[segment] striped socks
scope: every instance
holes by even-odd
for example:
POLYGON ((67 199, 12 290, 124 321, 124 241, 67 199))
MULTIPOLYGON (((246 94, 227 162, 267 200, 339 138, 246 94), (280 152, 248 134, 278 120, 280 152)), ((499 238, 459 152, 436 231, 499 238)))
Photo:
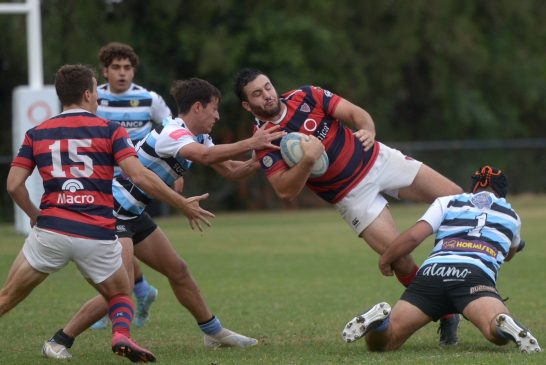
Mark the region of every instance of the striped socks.
POLYGON ((132 301, 129 296, 123 295, 117 295, 112 298, 108 303, 109 310, 108 311, 109 317, 112 323, 112 333, 118 332, 130 338, 130 326, 134 313, 134 305, 132 301))

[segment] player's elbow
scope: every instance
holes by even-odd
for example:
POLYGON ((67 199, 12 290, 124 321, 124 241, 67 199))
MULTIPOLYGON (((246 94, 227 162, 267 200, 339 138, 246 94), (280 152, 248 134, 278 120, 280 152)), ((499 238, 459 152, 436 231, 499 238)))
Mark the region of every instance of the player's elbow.
POLYGON ((6 187, 6 189, 9 195, 13 198, 16 193, 17 190, 19 186, 12 183, 8 180, 6 187))
POLYGON ((16 195, 19 190, 25 187, 24 181, 22 181, 22 182, 15 178, 10 174, 8 174, 8 177, 6 183, 6 189, 8 193, 12 198, 16 195))
POLYGON ((146 169, 142 169, 140 173, 129 176, 130 180, 137 186, 141 189, 148 193, 149 193, 151 189, 154 185, 149 176, 148 171, 150 171, 146 169))
POLYGON ((284 201, 289 203, 294 201, 296 198, 298 194, 288 191, 282 191, 276 190, 276 193, 279 198, 284 201))

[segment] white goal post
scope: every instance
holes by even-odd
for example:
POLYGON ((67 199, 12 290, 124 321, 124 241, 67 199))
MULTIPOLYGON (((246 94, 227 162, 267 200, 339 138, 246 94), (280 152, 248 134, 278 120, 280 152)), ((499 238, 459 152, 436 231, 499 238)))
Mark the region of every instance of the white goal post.
MULTIPOLYGON (((29 85, 18 86, 14 90, 12 96, 13 111, 12 128, 12 135, 13 155, 18 154, 18 149, 22 142, 26 131, 60 112, 60 105, 53 86, 49 85, 43 86, 42 44, 40 0, 27 0, 23 3, 0 3, 0 14, 26 14, 26 20, 28 73, 29 85)), ((36 169, 26 183, 32 202, 38 206, 43 192, 42 180, 36 169)), ((15 227, 18 232, 25 233, 30 233, 30 220, 22 210, 15 205, 15 227)))

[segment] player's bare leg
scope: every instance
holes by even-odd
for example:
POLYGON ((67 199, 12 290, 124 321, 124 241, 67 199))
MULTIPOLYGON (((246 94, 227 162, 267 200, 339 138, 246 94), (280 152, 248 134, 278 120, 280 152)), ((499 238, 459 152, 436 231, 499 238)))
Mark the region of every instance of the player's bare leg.
POLYGON ((514 320, 509 311, 502 301, 493 297, 482 297, 473 301, 465 307, 463 312, 466 318, 472 322, 482 333, 485 338, 496 345, 504 345, 511 341, 515 342, 521 351, 529 353, 542 351, 536 339, 532 335, 529 330, 514 320))
POLYGON ((135 246, 135 255, 143 262, 168 278, 169 282, 174 293, 178 300, 194 317, 205 334, 204 342, 207 347, 219 347, 226 346, 245 347, 252 346, 257 344, 257 340, 242 335, 222 327, 218 319, 214 317, 205 301, 197 284, 193 278, 186 263, 178 254, 166 236, 159 227, 152 234, 135 246), (207 333, 210 328, 211 332, 207 333))
POLYGON ((48 274, 37 271, 30 265, 21 250, 12 265, 5 283, 0 292, 0 317, 12 309, 29 295, 33 289, 46 279, 48 274))
MULTIPOLYGON (((399 231, 387 206, 386 205, 378 216, 360 235, 374 251, 381 255, 392 241, 400 235, 399 231)), ((417 267, 413 258, 409 255, 407 255, 397 261, 393 264, 394 271, 401 282, 406 286, 409 284, 415 274, 417 267)))
MULTIPOLYGON (((69 359, 73 357, 68 350, 72 346, 74 339, 99 320, 108 314, 108 305, 107 301, 103 295, 97 295, 85 303, 64 327, 56 332, 52 338, 43 344, 42 352, 45 357, 60 359, 69 359)), ((132 265, 133 261, 133 245, 132 240, 123 237, 120 241, 122 248, 122 258, 126 273, 125 276, 128 281, 129 293, 132 288, 133 279, 132 276, 133 269, 132 265)))
POLYGON ((422 164, 413 182, 410 186, 403 188, 399 190, 399 199, 421 202, 431 203, 438 197, 463 193, 462 188, 441 174, 424 164, 422 164))

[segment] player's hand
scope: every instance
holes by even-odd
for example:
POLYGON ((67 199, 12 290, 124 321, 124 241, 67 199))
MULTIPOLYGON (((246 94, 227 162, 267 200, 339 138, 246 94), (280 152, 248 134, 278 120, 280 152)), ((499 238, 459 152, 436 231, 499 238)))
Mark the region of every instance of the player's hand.
POLYGON ((353 133, 353 134, 361 143, 365 151, 369 150, 374 144, 375 142, 375 133, 376 132, 363 129, 360 129, 353 133))
POLYGON ((301 146, 303 154, 302 161, 305 160, 311 161, 314 163, 321 156, 325 149, 325 148, 321 141, 316 137, 312 135, 307 135, 307 138, 303 138, 301 141, 301 146))
POLYGON ((392 268, 391 263, 389 263, 382 259, 382 256, 379 261, 379 269, 384 276, 393 276, 394 273, 392 268))
POLYGON ((251 142, 251 149, 258 150, 267 148, 279 150, 280 147, 271 143, 273 141, 283 137, 287 134, 285 131, 279 131, 281 125, 275 125, 269 128, 265 128, 270 124, 265 122, 261 127, 257 129, 253 136, 250 138, 251 142))
POLYGON ((207 218, 213 218, 216 216, 214 214, 200 207, 199 202, 204 199, 208 198, 209 194, 207 193, 202 195, 186 198, 185 203, 182 208, 183 213, 187 218, 189 222, 192 231, 196 226, 199 231, 203 231, 201 224, 204 224, 210 227, 211 225, 207 218))

